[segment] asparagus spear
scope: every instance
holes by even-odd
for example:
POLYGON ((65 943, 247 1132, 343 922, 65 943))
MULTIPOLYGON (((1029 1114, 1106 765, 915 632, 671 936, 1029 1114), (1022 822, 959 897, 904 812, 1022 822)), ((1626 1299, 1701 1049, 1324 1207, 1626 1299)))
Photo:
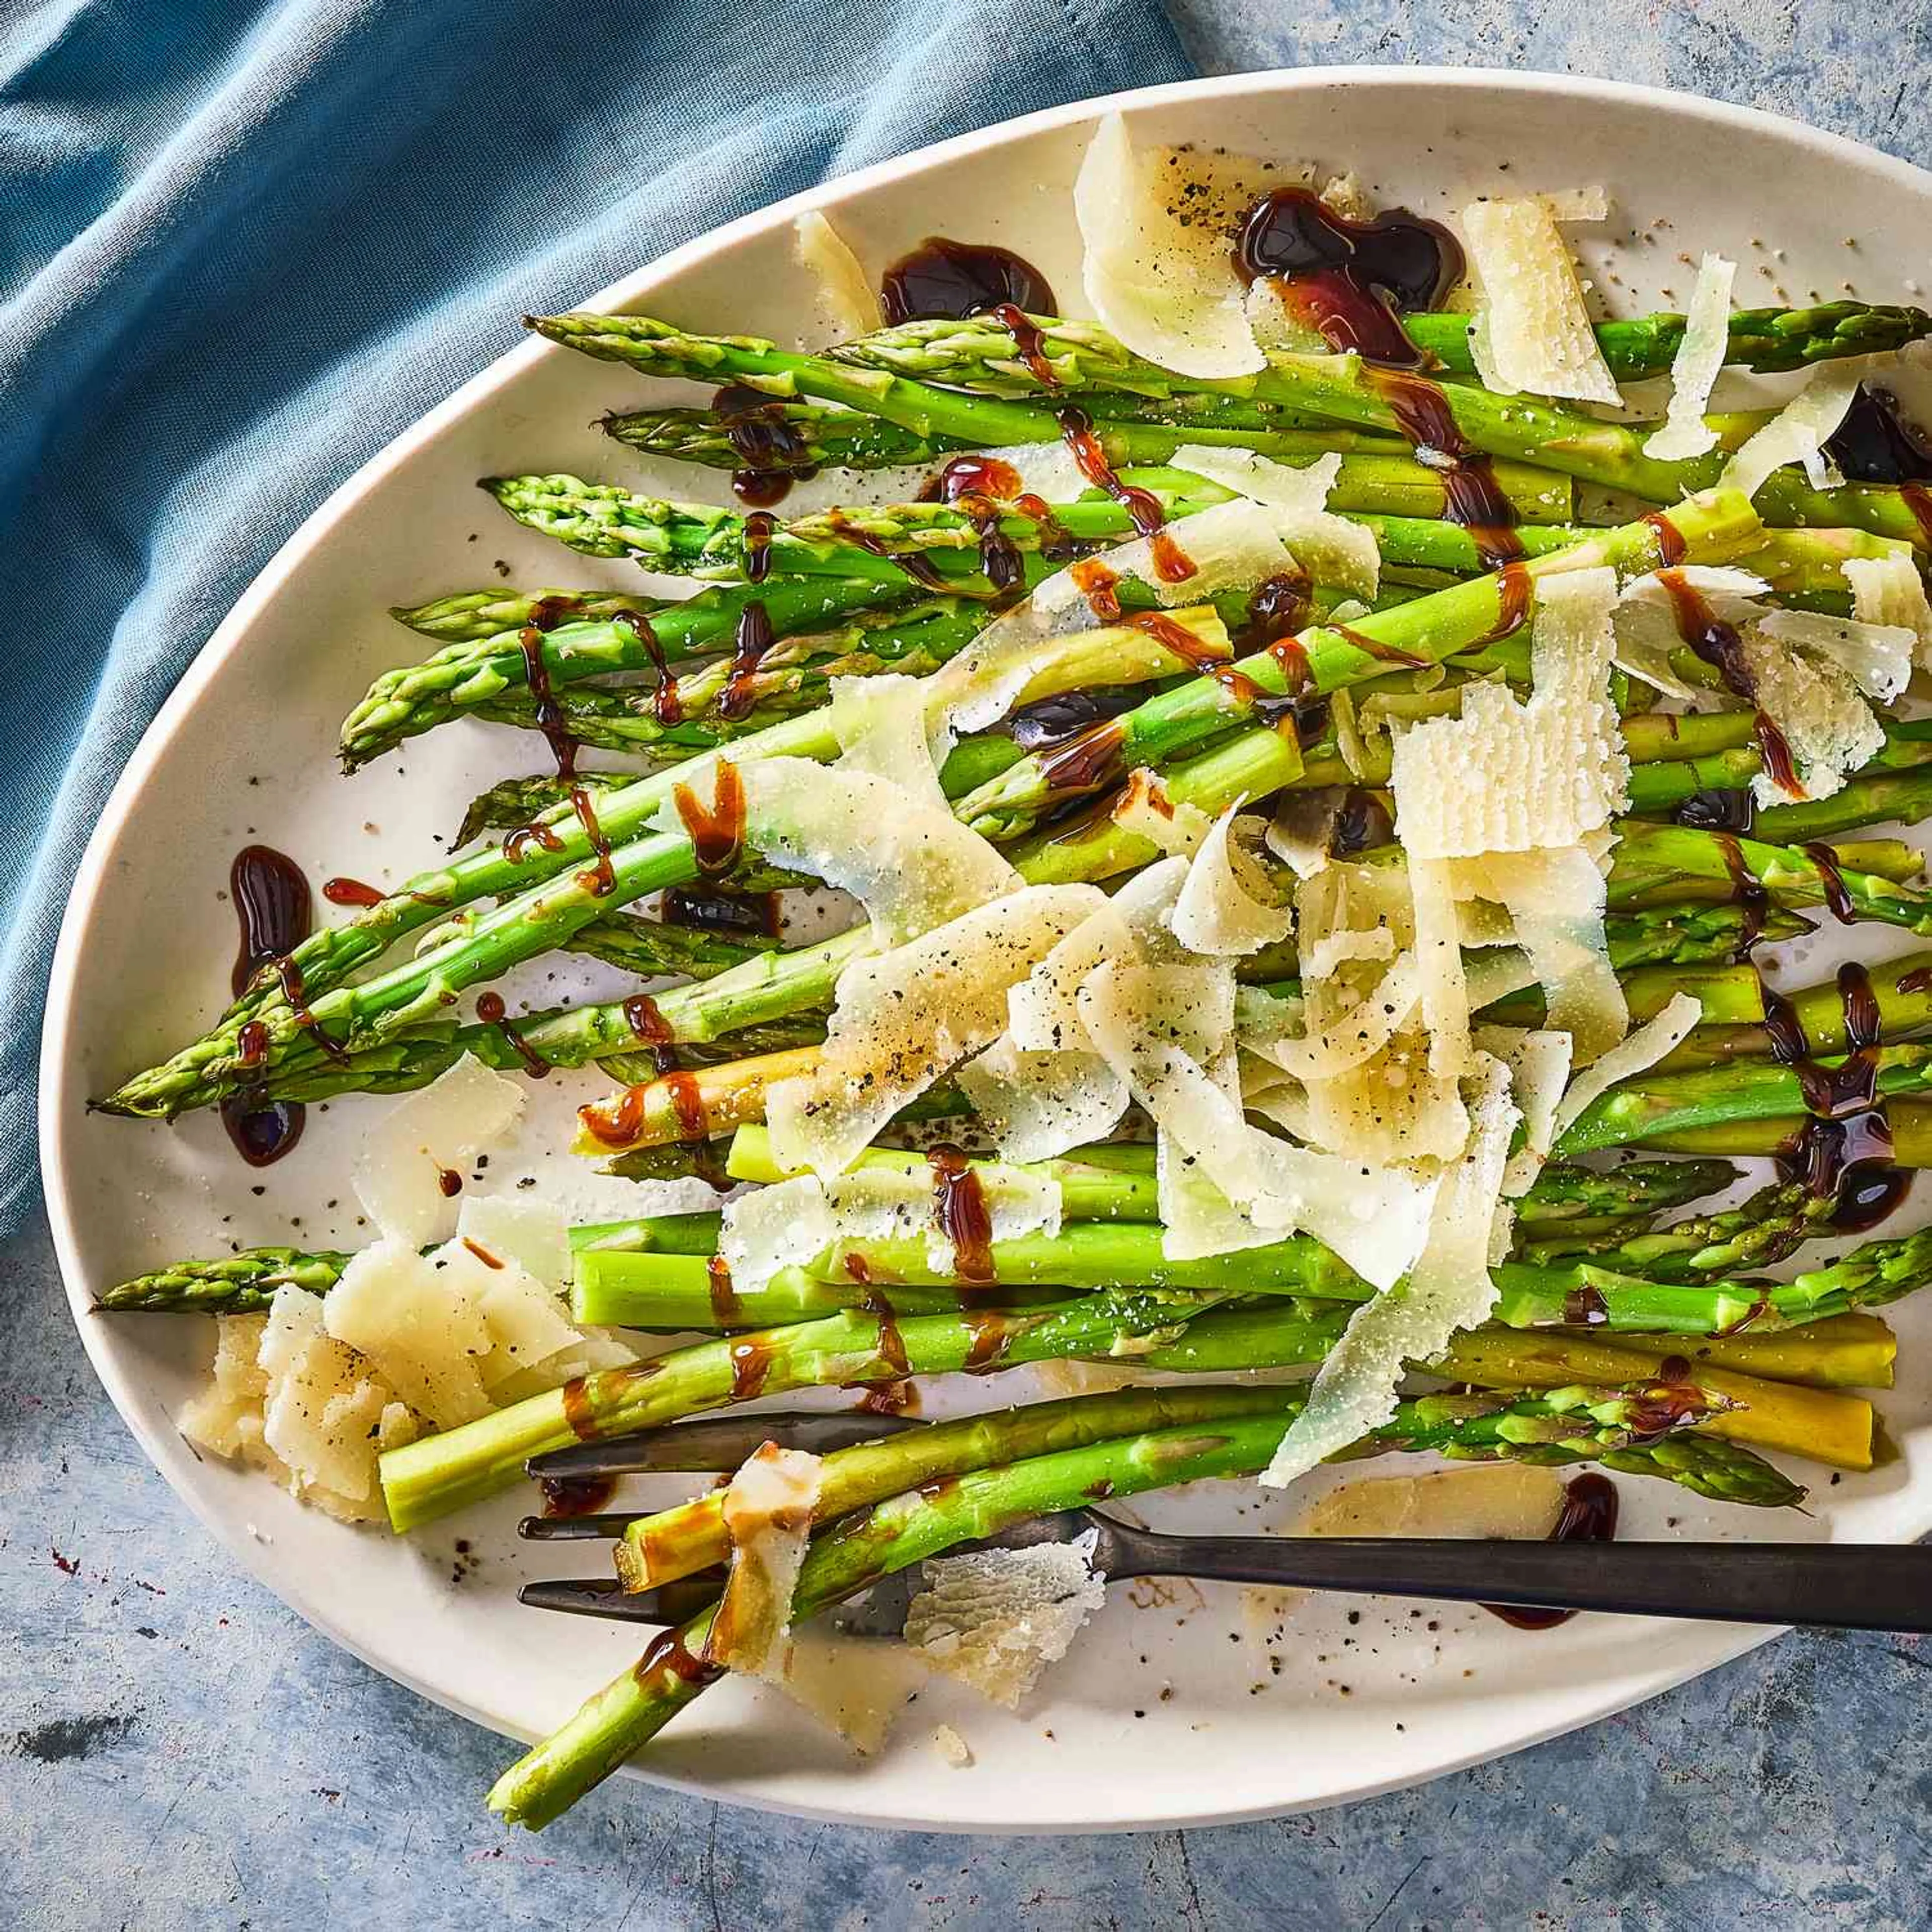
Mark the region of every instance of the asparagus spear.
MULTIPOLYGON (((1082 1503, 1097 1492, 1118 1498, 1204 1478, 1251 1474, 1271 1458, 1288 1411, 1279 1418, 1231 1419, 1211 1434, 1195 1429, 1154 1431, 962 1474, 943 1487, 906 1490, 844 1520, 809 1550, 793 1599, 792 1616, 800 1622, 897 1570, 1034 1516, 1082 1503)), ((505 1772, 490 1794, 490 1807, 508 1820, 540 1829, 626 1760, 721 1673, 704 1661, 710 1611, 662 1636, 638 1663, 592 1697, 564 1727, 505 1772)), ((1571 1408, 1521 1418, 1540 1436, 1549 1420, 1576 1432, 1562 1442, 1524 1445, 1534 1454, 1562 1461, 1564 1446, 1624 1472, 1665 1474, 1700 1492, 1738 1502, 1794 1502, 1802 1493, 1766 1465, 1730 1445, 1676 1433, 1647 1442, 1634 1431, 1630 1394, 1588 1390, 1571 1408), (1615 1430, 1620 1444, 1610 1448, 1595 1436, 1598 1427, 1615 1430)), ((1508 1456, 1501 1426, 1493 1454, 1508 1456)))
MULTIPOLYGON (((1137 1388, 1072 1397, 940 1422, 914 1432, 830 1452, 820 1459, 820 1490, 812 1516, 820 1529, 856 1510, 921 1484, 1039 1455, 1060 1453, 1149 1430, 1212 1424, 1252 1416, 1282 1420, 1300 1407, 1300 1398, 1279 1388, 1208 1384, 1175 1388, 1137 1388)), ((619 1577, 627 1591, 637 1592, 696 1574, 728 1559, 730 1550, 721 1492, 716 1490, 631 1521, 614 1552, 619 1577)), ((1438 1396, 1405 1403, 1396 1418, 1353 1453, 1355 1456, 1391 1446, 1449 1454, 1477 1450, 1479 1460, 1500 1442, 1527 1448, 1543 1434, 1520 1425, 1547 1420, 1534 1402, 1438 1396)), ((1557 1414, 1573 1427, 1580 1390, 1554 1382, 1557 1414)), ((1655 1372, 1641 1364, 1623 1381, 1639 1390, 1655 1372)), ((1704 1426, 1729 1405, 1720 1401, 1697 1419, 1704 1426)))
MULTIPOLYGON (((1389 657, 1425 664, 1528 623, 1534 610, 1533 584, 1539 574, 1582 563, 1606 563, 1628 577, 1656 567, 1659 533, 1652 522, 1642 520, 1599 533, 1582 545, 1511 568, 1515 575, 1492 574, 1370 616, 1343 629, 1317 627, 1301 632, 1293 662, 1265 650, 1239 660, 1220 676, 1202 676, 1158 695, 1088 735, 1110 754, 1090 772, 1086 759, 1072 764, 1064 754, 1037 754, 1020 761, 960 802, 960 818, 987 836, 1006 838, 1030 830, 1052 806, 1102 789, 1110 777, 1140 764, 1159 764, 1228 728, 1231 712, 1241 710, 1228 689, 1237 674, 1264 695, 1292 695, 1304 686, 1326 692, 1378 674, 1389 657)), ((1672 518, 1690 550, 1706 558, 1723 555, 1754 535, 1756 522, 1744 500, 1734 492, 1678 505, 1672 518)))
MULTIPOLYGON (((1519 1225, 1528 1239, 1604 1220, 1643 1220, 1731 1184, 1738 1170, 1720 1160, 1634 1162, 1604 1172, 1554 1161, 1547 1162, 1519 1204, 1519 1225)), ((277 1287, 288 1283, 322 1294, 332 1287, 348 1257, 274 1246, 208 1260, 180 1262, 110 1287, 95 1305, 109 1311, 247 1312, 266 1306, 277 1287)), ((1097 1144, 1040 1167, 1063 1185, 1062 1212, 1067 1219, 1152 1220, 1154 1150, 1144 1143, 1097 1144)), ((573 1250, 709 1256, 717 1250, 720 1217, 716 1214, 692 1214, 585 1224, 571 1231, 573 1250)), ((762 1128, 746 1127, 734 1139, 726 1166, 732 1179, 757 1181, 782 1178, 770 1159, 769 1139, 762 1128)), ((896 1162, 907 1157, 875 1149, 868 1159, 896 1162)))
MULTIPOLYGON (((1490 455, 1537 463, 1588 482, 1663 504, 1716 484, 1730 459, 1722 447, 1700 458, 1664 462, 1644 453, 1646 433, 1523 396, 1500 397, 1469 383, 1426 384, 1346 355, 1270 352, 1260 374, 1192 384, 1130 354, 1097 324, 1064 322, 1045 330, 1041 348, 1066 388, 1114 388, 1157 398, 1192 386, 1274 401, 1348 425, 1379 431, 1416 426, 1418 443, 1441 442, 1437 416, 1470 448, 1490 455)), ((1024 365, 1012 364, 1012 334, 986 316, 962 322, 910 322, 838 347, 830 355, 840 364, 897 380, 933 377, 966 392, 1007 392, 1034 382, 1024 365)), ((1778 470, 1754 500, 1769 525, 1845 525, 1924 546, 1926 540, 1910 503, 1896 488, 1856 484, 1814 490, 1796 470, 1778 470)))

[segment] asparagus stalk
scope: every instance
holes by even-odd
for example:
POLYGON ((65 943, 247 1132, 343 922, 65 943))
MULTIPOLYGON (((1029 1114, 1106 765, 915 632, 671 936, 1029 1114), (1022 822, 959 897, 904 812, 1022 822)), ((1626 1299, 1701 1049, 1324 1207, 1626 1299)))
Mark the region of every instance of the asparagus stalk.
MULTIPOLYGON (((1213 1476, 1245 1476, 1267 1465, 1291 1411, 1274 1417, 1229 1419, 1210 1434, 1196 1428, 1151 1432, 963 1474, 942 1487, 907 1490, 847 1519, 812 1546, 798 1580, 791 1614, 801 1622, 898 1570, 1028 1519, 1083 1502, 1096 1492, 1118 1498, 1213 1476)), ((512 1766, 491 1790, 490 1804, 506 1820, 540 1829, 629 1757, 721 1673, 704 1661, 710 1611, 663 1635, 638 1664, 592 1697, 566 1726, 512 1766)), ((1795 1502, 1802 1493, 1764 1463, 1729 1444, 1675 1433, 1647 1441, 1636 1432, 1630 1393, 1582 1391, 1573 1407, 1550 1397, 1550 1412, 1520 1418, 1535 1437, 1546 1437, 1551 1422, 1573 1433, 1520 1445, 1536 1460, 1595 1460, 1626 1472, 1664 1474, 1701 1493, 1766 1504, 1795 1502), (1598 1437, 1605 1427, 1616 1432, 1616 1447, 1598 1437)), ((1397 1418, 1439 1440, 1450 1410, 1397 1418)), ((1508 1426, 1498 1422, 1490 1456, 1510 1457, 1508 1426)))
MULTIPOLYGON (((1278 1388, 1206 1384, 1185 1388, 1138 1388, 1080 1396, 937 1423, 916 1432, 831 1452, 822 1457, 813 1524, 820 1528, 908 1488, 1037 1455, 1054 1454, 1152 1430, 1208 1425, 1250 1417, 1281 1418, 1300 1408, 1300 1397, 1278 1388)), ((730 1551, 721 1491, 715 1490, 630 1522, 614 1552, 618 1575, 626 1591, 638 1592, 697 1574, 727 1560, 730 1551)), ((1403 1405, 1396 1418, 1354 1454, 1372 1453, 1382 1444, 1445 1449, 1487 1448, 1504 1437, 1496 1423, 1503 1405, 1495 1398, 1424 1398, 1403 1405)), ((1621 1381, 1638 1389, 1657 1376, 1642 1358, 1621 1381)), ((1558 1402, 1573 1402, 1577 1391, 1558 1381, 1539 1380, 1534 1386, 1562 1390, 1558 1402)), ((1535 1403, 1508 1403, 1514 1421, 1537 1418, 1535 1403)), ((1560 1360, 1563 1342, 1552 1342, 1550 1354, 1560 1360)), ((1722 1412, 1714 1403, 1701 1426, 1722 1412)))
POLYGON ((568 617, 590 621, 608 620, 620 610, 637 610, 644 608, 635 594, 602 590, 519 591, 501 585, 493 588, 453 593, 414 606, 392 607, 389 615, 409 628, 446 644, 472 642, 518 631, 540 616, 549 620, 568 617))
MULTIPOLYGON (((1113 389, 1162 398, 1191 386, 1268 400, 1351 426, 1378 431, 1406 430, 1418 398, 1417 379, 1376 368, 1356 356, 1273 352, 1259 374, 1192 384, 1130 354, 1097 324, 1060 322, 1044 330, 1041 349, 1065 389, 1113 389)), ((1474 384, 1430 384, 1430 440, 1438 412, 1468 446, 1491 456, 1534 462, 1590 483, 1664 505, 1717 484, 1730 458, 1722 447, 1696 458, 1665 462, 1645 454, 1646 432, 1528 398, 1498 396, 1474 384)), ((986 317, 907 323, 832 350, 838 363, 898 380, 931 377, 973 394, 1040 388, 1024 365, 1013 362, 1012 334, 986 317)), ((1816 490, 1796 470, 1778 470, 1754 499, 1765 522, 1774 525, 1844 525, 1924 546, 1927 541, 1909 502, 1896 488, 1855 484, 1816 490)))
POLYGON ((1138 1337, 1183 1323, 1204 1299, 1138 1291, 1094 1296, 1043 1311, 996 1310, 893 1320, 860 1310, 844 1310, 820 1320, 692 1346, 628 1368, 598 1372, 472 1422, 386 1454, 380 1464, 385 1498, 393 1527, 404 1531, 494 1493, 518 1480, 524 1460, 579 1440, 604 1439, 741 1400, 807 1386, 890 1382, 910 1374, 992 1370, 1031 1361, 1107 1352, 1120 1337, 1138 1337))
MULTIPOLYGON (((1866 970, 1865 985, 1877 1007, 1881 1038, 1896 1043, 1932 1030, 1932 978, 1922 982, 1918 976, 1932 970, 1932 952, 1910 953, 1866 970)), ((1742 1059, 1759 1059, 1772 1054, 1774 1046, 1760 1014, 1758 1023, 1718 1024, 1696 1030, 1653 1070, 1668 1073, 1742 1059)), ((1790 1018, 1814 1053, 1838 1054, 1847 1049, 1845 992, 1835 976, 1780 995, 1790 1018)))

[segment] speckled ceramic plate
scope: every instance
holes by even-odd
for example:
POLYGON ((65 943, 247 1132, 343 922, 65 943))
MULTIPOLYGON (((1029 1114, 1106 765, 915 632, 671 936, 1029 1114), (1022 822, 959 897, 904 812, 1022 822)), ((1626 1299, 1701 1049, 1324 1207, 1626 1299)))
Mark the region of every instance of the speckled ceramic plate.
MULTIPOLYGON (((90 1317, 92 1290, 164 1257, 270 1240, 352 1241, 346 1167, 376 1100, 344 1101, 316 1116, 294 1157, 262 1174, 242 1168, 207 1116, 166 1130, 87 1115, 84 1099, 157 1056, 222 1002, 235 938, 222 892, 230 854, 250 837, 282 847, 311 872, 393 882, 428 861, 473 790, 532 764, 527 743, 478 724, 437 731, 350 781, 334 766, 335 725, 374 674, 410 652, 383 608, 482 582, 595 581, 598 569, 509 524, 472 486, 482 474, 546 469, 638 479, 643 468, 587 424, 650 392, 624 372, 532 342, 490 367, 341 488, 294 536, 204 649, 143 741, 110 801, 75 883, 46 1017, 42 1139, 48 1202, 77 1321, 102 1380, 160 1470, 248 1570, 338 1642, 398 1680, 506 1735, 538 1736, 637 1653, 636 1634, 519 1608, 517 1582, 583 1559, 514 1545, 515 1496, 400 1542, 298 1510, 264 1480, 196 1457, 170 1420, 208 1358, 209 1328, 191 1319, 90 1317)), ((1598 1617, 1528 1636, 1472 1611, 1313 1601, 1276 1631, 1228 1590, 1122 1591, 1021 1717, 937 1687, 922 1693, 882 1756, 865 1762, 770 1693, 722 1684, 655 1744, 641 1774, 718 1797, 834 1819, 929 1828, 1049 1832, 1200 1824, 1340 1802, 1502 1753, 1626 1706, 1763 1640, 1762 1631, 1598 1617), (951 1768, 929 1742, 942 1717, 969 1740, 973 1768, 951 1768)), ((1138 135, 1354 167, 1378 200, 1440 213, 1479 193, 1607 184, 1619 219, 1581 245, 1612 308, 1626 313, 1687 298, 1699 250, 1715 248, 1739 261, 1738 302, 1910 293, 1932 224, 1932 176, 1849 142, 1775 118, 1656 91, 1534 75, 1340 68, 1211 81, 1126 97, 1138 135)), ((1017 247, 1066 296, 1080 287, 1070 190, 1096 104, 1014 122, 855 176, 701 238, 586 302, 794 340, 808 296, 790 247, 794 214, 826 208, 872 268, 932 232, 1017 247)), ((1905 1539, 1932 1528, 1932 1310, 1900 1309, 1906 1386, 1882 1400, 1896 1460, 1820 1491, 1813 1531, 1852 1540, 1905 1539)), ((1793 1534, 1793 1526, 1632 1481, 1624 1485, 1629 1532, 1723 1538, 1793 1534)), ((545 1086, 520 1148, 493 1171, 536 1173, 574 1204, 592 1205, 555 1130, 583 1087, 545 1086)), ((1152 1501, 1150 1520, 1257 1528, 1280 1520, 1282 1504, 1241 1484, 1152 1501)), ((1855 943, 1878 957, 1888 935, 1859 932, 1855 943)), ((536 970, 515 991, 554 991, 536 970)))

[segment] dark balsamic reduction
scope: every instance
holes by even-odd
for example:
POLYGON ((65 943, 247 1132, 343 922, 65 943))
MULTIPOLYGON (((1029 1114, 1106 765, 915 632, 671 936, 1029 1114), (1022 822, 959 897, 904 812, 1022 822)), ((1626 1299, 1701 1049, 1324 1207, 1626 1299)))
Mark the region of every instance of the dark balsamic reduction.
POLYGON ((1932 442, 1918 426, 1902 416, 1894 394, 1861 382, 1840 427, 1823 442, 1823 452, 1850 482, 1893 485, 1932 482, 1932 442))
POLYGON ((1858 916, 1856 904, 1845 884, 1838 855, 1830 845, 1820 842, 1807 842, 1798 848, 1819 872, 1824 900, 1833 918, 1840 924, 1856 923, 1858 916))
POLYGON ((678 1070, 679 1065, 674 1042, 674 1030, 651 995, 641 992, 624 1000, 621 1009, 626 1022, 638 1040, 650 1048, 656 1075, 662 1078, 678 1070))
MULTIPOLYGON (((668 728, 683 722, 684 712, 676 677, 670 668, 667 655, 649 620, 638 610, 626 608, 613 612, 610 621, 628 628, 643 646, 655 670, 656 681, 652 698, 652 713, 658 723, 668 728)), ((574 747, 572 769, 560 766, 562 776, 573 776, 574 747)))
POLYGON ((322 896, 328 902, 338 906, 366 908, 380 904, 386 896, 380 889, 362 881, 344 877, 334 877, 325 881, 321 889, 322 896))
POLYGON ((1463 274, 1464 257, 1455 237, 1439 224, 1396 208, 1361 223, 1333 212, 1308 188, 1290 186, 1258 201, 1245 219, 1236 251, 1237 264, 1246 278, 1277 278, 1282 302, 1292 314, 1317 331, 1333 350, 1355 351, 1371 361, 1410 369, 1423 366, 1423 353, 1410 341, 1398 318, 1403 311, 1436 308, 1463 274))
POLYGON ((715 704, 716 713, 722 720, 734 721, 742 718, 754 708, 758 694, 754 680, 761 662, 776 642, 776 633, 766 608, 762 601, 753 600, 740 611, 735 630, 734 648, 726 683, 715 704))
POLYGON ((1658 568, 1675 568, 1684 562, 1688 547, 1681 532, 1664 512, 1648 512, 1641 520, 1651 528, 1655 537, 1658 568))
POLYGON ((260 968, 290 952, 311 931, 310 892, 304 874, 290 858, 266 845, 251 844, 241 849, 230 864, 230 894, 240 924, 241 944, 230 980, 232 993, 239 998, 260 968))
POLYGON ((1732 901, 1742 908, 1743 916, 1733 957, 1741 961, 1746 958, 1762 933, 1770 908, 1769 893, 1765 886, 1750 873, 1736 836, 1721 832, 1713 834, 1723 857, 1731 884, 1732 901))
POLYGON ((508 1018, 506 1005, 501 995, 492 990, 486 990, 477 998, 476 1011, 479 1022, 496 1028, 518 1058, 530 1078, 544 1078, 551 1070, 551 1065, 529 1044, 515 1024, 508 1018))
POLYGON ((736 1292, 729 1268, 722 1256, 714 1252, 706 1262, 709 1298, 714 1324, 723 1330, 738 1326, 742 1318, 742 1304, 736 1292))
POLYGON ((707 806, 688 784, 680 784, 674 789, 674 802, 692 843, 697 868, 701 874, 714 877, 725 872, 736 862, 742 850, 746 824, 746 800, 742 778, 736 765, 721 758, 715 764, 713 798, 707 806))
POLYGON ((743 384, 730 384, 719 389, 712 399, 712 410, 740 463, 731 479, 734 494, 745 503, 767 508, 782 500, 794 480, 807 480, 818 473, 808 440, 798 425, 787 417, 785 403, 743 384))
POLYGON ((702 892, 681 886, 668 889, 663 896, 660 912, 663 924, 738 937, 777 938, 782 926, 778 896, 775 892, 736 893, 719 891, 702 892))
POLYGON ((1104 625, 1119 622, 1123 612, 1118 595, 1119 574, 1097 558, 1088 558, 1072 564, 1068 573, 1098 622, 1104 625))
POLYGON ((538 1484, 542 1496, 542 1514, 548 1518, 568 1518, 592 1514, 602 1509, 609 1502, 616 1487, 616 1478, 607 1475, 583 1475, 568 1477, 539 1477, 538 1484))
POLYGON ((525 626, 519 633, 519 644, 524 661, 527 685, 535 701, 537 722, 556 764, 560 776, 567 779, 574 777, 578 743, 569 731, 564 712, 553 691, 549 670, 543 656, 543 632, 534 623, 525 626))
POLYGON ((895 552, 878 536, 854 524, 843 511, 836 509, 827 513, 826 520, 829 527, 842 540, 869 554, 889 562, 923 587, 944 594, 968 594, 957 582, 950 581, 917 550, 895 552))
MULTIPOLYGON (((1910 1174, 1892 1165, 1892 1136, 1876 1084, 1882 1015, 1868 971, 1856 962, 1840 967, 1836 980, 1844 1020, 1846 1053, 1837 1067, 1827 1067, 1815 1059, 1796 1010, 1786 999, 1766 987, 1763 991, 1764 1025, 1772 1058, 1794 1073, 1810 1116, 1798 1136, 1776 1158, 1780 1173, 1788 1180, 1802 1182, 1816 1198, 1833 1197, 1832 1225, 1858 1232, 1881 1221, 1898 1205, 1910 1184, 1910 1174)), ((1748 1323, 1762 1311, 1754 1308, 1744 1318, 1748 1323)))
POLYGON ((995 728, 1023 751, 1030 753, 1045 752, 1062 745, 1077 734, 1135 708, 1145 699, 1144 690, 1133 686, 1088 686, 1040 699, 1014 710, 995 728))
MULTIPOLYGON (((230 866, 230 895, 239 926, 239 947, 231 976, 231 990, 238 998, 264 966, 294 968, 286 956, 311 929, 311 906, 308 884, 301 869, 288 856, 266 845, 250 844, 238 852, 230 866)), ((244 1092, 224 1099, 220 1114, 230 1142, 248 1166, 263 1168, 285 1156, 298 1142, 305 1124, 305 1108, 299 1102, 264 1100, 244 1092)), ((246 1068, 266 1059, 269 1034, 264 1022, 244 1022, 238 1034, 238 1060, 246 1068)), ((299 1023, 314 1024, 298 1003, 300 976, 293 973, 298 999, 292 1001, 299 1023)))
POLYGON ((1154 574, 1165 583, 1184 583, 1196 574, 1196 567, 1166 526, 1166 513, 1156 498, 1146 490, 1122 483, 1106 454, 1090 417, 1084 410, 1070 405, 1057 412, 1061 437, 1086 481, 1108 495, 1125 509, 1138 535, 1150 541, 1154 574))
POLYGON ((958 1147, 943 1143, 930 1148, 928 1156, 932 1178, 935 1222, 955 1250, 955 1272, 962 1281, 981 1286, 992 1284, 996 1278, 992 1252, 992 1217, 980 1178, 958 1147))
POLYGON ((616 882, 611 847, 598 822, 590 792, 583 784, 574 784, 570 790, 570 800, 592 853, 594 862, 590 868, 578 874, 578 881, 592 896, 602 897, 615 890, 616 882))
POLYGON ((776 1352, 768 1336, 752 1334, 731 1342, 728 1351, 731 1369, 730 1399, 736 1402, 754 1399, 763 1390, 776 1352))
MULTIPOLYGON (((1592 1471, 1572 1479, 1566 1486, 1562 1511, 1547 1540, 1561 1543, 1575 1541, 1607 1542, 1615 1539, 1618 1512, 1618 1496, 1614 1485, 1607 1478, 1592 1471)), ((1517 1628, 1534 1630, 1556 1627, 1576 1614, 1574 1611, 1485 1604, 1490 1612, 1517 1628)))
MULTIPOLYGON (((1400 368, 1371 367, 1364 376, 1390 408, 1404 436, 1443 483, 1446 519, 1466 529, 1484 568, 1492 570, 1523 557, 1523 548, 1514 527, 1517 520, 1514 509, 1495 479, 1492 460, 1469 442, 1456 424, 1447 393, 1440 384, 1400 368)), ((1526 609, 1527 574, 1520 581, 1526 609)))
POLYGON ((1681 802, 1672 814, 1674 822, 1687 828, 1749 836, 1755 822, 1755 795, 1747 788, 1711 788, 1697 790, 1681 802))
MULTIPOLYGON (((1743 640, 1736 627, 1719 618, 1707 598, 1673 565, 1657 573, 1671 600, 1675 622, 1681 638, 1698 658, 1715 669, 1726 689, 1747 704, 1757 706, 1756 681, 1746 661, 1743 640)), ((1759 709, 1755 722, 1760 752, 1766 772, 1780 789, 1795 797, 1804 795, 1790 748, 1780 730, 1768 715, 1759 709)))
MULTIPOLYGON (((1036 315, 1055 316, 1059 308, 1052 287, 1037 269, 1017 254, 997 246, 970 244, 932 236, 890 266, 881 280, 881 299, 886 320, 892 326, 920 320, 959 320, 1007 308, 1036 315)), ((1019 343, 1022 359, 1026 359, 1028 344, 1019 343)))

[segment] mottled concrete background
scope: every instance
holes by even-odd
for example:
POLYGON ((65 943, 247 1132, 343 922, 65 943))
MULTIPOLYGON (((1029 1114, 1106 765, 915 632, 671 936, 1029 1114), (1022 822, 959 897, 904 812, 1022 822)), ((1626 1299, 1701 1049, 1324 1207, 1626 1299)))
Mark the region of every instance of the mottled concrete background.
MULTIPOLYGON (((1932 1915, 1932 1754, 1925 1742, 1932 1650, 1885 1639, 1789 1638, 1621 1719, 1416 1792, 1315 1817, 1183 1834, 1059 1841, 947 1838, 786 1824, 624 1785, 596 1796, 539 1839, 508 1837, 482 1813, 479 1797, 504 1760, 502 1743, 399 1690, 331 1646, 227 1564, 153 1473, 99 1391, 73 1335, 42 1232, 0 1256, 0 1924, 33 1928, 568 1925, 638 1928, 892 1926, 1408 1928, 1923 1928, 1932 1915)), ((1932 13, 1796 0, 1709 0, 1690 6, 1583 0, 1539 10, 1519 0, 1174 1, 1198 61, 1212 72, 1338 61, 1439 62, 1579 71, 1674 86, 1778 110, 1919 158, 1932 128, 1924 86, 1932 13)))

